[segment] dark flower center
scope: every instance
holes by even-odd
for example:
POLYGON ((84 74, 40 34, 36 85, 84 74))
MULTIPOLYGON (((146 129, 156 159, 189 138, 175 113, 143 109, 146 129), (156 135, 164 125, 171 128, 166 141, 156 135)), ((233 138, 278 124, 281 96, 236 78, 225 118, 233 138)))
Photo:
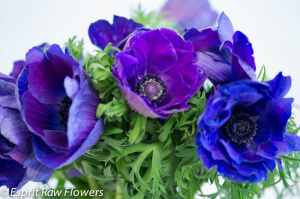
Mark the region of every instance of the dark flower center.
POLYGON ((69 116, 69 110, 72 103, 72 99, 66 96, 61 102, 59 105, 59 119, 62 125, 62 129, 65 130, 67 129, 67 124, 69 116))
POLYGON ((150 100, 151 100, 152 104, 157 103, 155 104, 160 104, 164 98, 166 93, 166 87, 160 77, 157 77, 153 75, 149 74, 148 73, 145 77, 139 80, 138 81, 135 86, 135 92, 140 95, 142 95, 146 97, 150 100))
POLYGON ((257 125, 256 123, 251 116, 245 113, 238 113, 232 115, 225 125, 225 131, 230 140, 235 143, 240 145, 243 144, 248 144, 254 137, 256 135, 257 125))

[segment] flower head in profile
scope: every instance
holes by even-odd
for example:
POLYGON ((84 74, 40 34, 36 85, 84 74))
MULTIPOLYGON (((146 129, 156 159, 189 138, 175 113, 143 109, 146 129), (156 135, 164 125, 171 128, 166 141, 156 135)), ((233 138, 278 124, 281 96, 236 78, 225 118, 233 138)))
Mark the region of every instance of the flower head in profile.
POLYGON ((206 28, 212 26, 216 22, 218 15, 216 12, 211 9, 210 5, 208 0, 168 0, 161 10, 160 13, 161 13, 166 16, 164 17, 179 24, 180 25, 182 29, 194 28, 201 29, 206 28))
POLYGON ((46 183, 52 175, 53 169, 47 167, 39 162, 34 155, 32 144, 32 133, 28 129, 25 123, 23 121, 19 109, 15 95, 15 88, 16 84, 15 79, 0 73, 0 149, 0 186, 5 186, 9 188, 20 188, 29 181, 42 182, 46 183))
POLYGON ((113 23, 114 24, 110 24, 108 21, 104 20, 99 20, 91 24, 88 31, 91 42, 95 45, 104 50, 108 43, 112 43, 112 46, 117 47, 120 49, 122 49, 126 41, 128 36, 134 31, 139 28, 143 27, 142 24, 137 23, 135 22, 131 19, 127 19, 123 17, 118 16, 114 16, 113 23))
POLYGON ((124 50, 116 55, 116 64, 113 70, 113 74, 117 81, 122 92, 132 109, 148 117, 155 118, 166 118, 174 113, 186 110, 190 107, 186 104, 192 96, 199 90, 206 78, 206 74, 198 65, 194 63, 196 55, 191 43, 185 41, 172 30, 162 28, 148 31, 143 31, 137 32, 127 43, 124 50))
POLYGON ((44 53, 40 48, 34 47, 26 54, 25 67, 19 77, 17 94, 20 102, 22 116, 28 127, 34 134, 32 137, 35 153, 39 161, 52 168, 58 168, 71 163, 84 153, 98 141, 104 130, 102 119, 96 119, 96 111, 97 107, 100 102, 97 92, 93 89, 91 81, 83 69, 71 55, 62 51, 58 45, 51 45, 49 49, 44 53))
POLYGON ((252 46, 247 37, 242 32, 238 31, 234 32, 231 22, 227 16, 223 12, 219 19, 219 25, 217 29, 208 28, 200 31, 194 28, 189 29, 184 36, 185 40, 192 42, 197 54, 197 64, 201 65, 204 69, 212 83, 216 85, 243 79, 250 79, 257 80, 255 73, 256 67, 254 59, 252 46))
POLYGON ((284 97, 290 89, 291 83, 290 77, 285 77, 280 73, 272 80, 263 83, 251 80, 242 80, 236 81, 227 85, 219 86, 207 102, 206 109, 199 119, 198 126, 200 131, 196 136, 197 153, 206 168, 211 169, 215 166, 219 173, 223 175, 230 180, 240 183, 254 183, 267 179, 268 170, 273 172, 278 160, 277 156, 282 156, 300 150, 300 137, 292 133, 286 132, 286 126, 287 122, 291 116, 291 106, 293 99, 284 97))

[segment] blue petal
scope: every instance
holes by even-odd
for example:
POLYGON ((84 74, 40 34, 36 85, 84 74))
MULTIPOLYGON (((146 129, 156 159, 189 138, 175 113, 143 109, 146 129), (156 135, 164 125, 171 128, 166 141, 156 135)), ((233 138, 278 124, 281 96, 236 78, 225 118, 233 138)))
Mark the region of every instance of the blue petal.
POLYGON ((267 82, 270 86, 269 93, 272 97, 276 99, 277 98, 281 98, 285 96, 288 92, 290 90, 291 84, 291 78, 290 76, 286 76, 286 77, 282 75, 282 72, 280 72, 275 78, 267 82))
POLYGON ((254 52, 253 51, 252 46, 247 37, 242 32, 238 31, 236 31, 233 36, 233 46, 232 53, 237 56, 239 60, 242 60, 246 64, 252 68, 254 72, 256 69, 256 68, 253 55, 254 52))

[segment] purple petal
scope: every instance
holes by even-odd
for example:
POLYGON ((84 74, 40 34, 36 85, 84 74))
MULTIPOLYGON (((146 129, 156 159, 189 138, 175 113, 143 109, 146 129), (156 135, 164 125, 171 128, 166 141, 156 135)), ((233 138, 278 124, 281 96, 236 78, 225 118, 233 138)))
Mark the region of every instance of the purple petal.
POLYGON ((137 74, 139 79, 143 78, 147 73, 157 76, 167 71, 171 68, 177 63, 178 59, 174 48, 172 43, 158 30, 152 30, 154 31, 149 31, 142 34, 137 38, 131 46, 135 56, 139 61, 136 67, 141 69, 137 74))
POLYGON ((109 22, 105 20, 98 20, 98 21, 91 24, 88 31, 89 32, 89 36, 93 44, 101 48, 102 49, 104 49, 108 43, 112 43, 115 45, 113 38, 114 34, 111 26, 109 22))
POLYGON ((64 81, 64 85, 66 93, 69 98, 74 99, 74 98, 77 94, 79 92, 80 88, 79 82, 75 79, 73 79, 68 76, 66 76, 64 81))
POLYGON ((196 60, 197 65, 198 65, 204 68, 205 72, 210 80, 214 85, 226 83, 224 82, 230 82, 231 80, 231 66, 225 63, 219 62, 214 61, 212 58, 204 53, 200 52, 197 52, 197 62, 196 60))
POLYGON ((165 14, 166 14, 165 17, 170 20, 174 21, 181 25, 183 29, 194 27, 200 29, 205 28, 214 24, 217 18, 218 14, 210 8, 210 5, 208 0, 169 0, 163 7, 160 13, 165 14))
POLYGON ((115 16, 114 17, 113 25, 111 25, 108 21, 104 20, 100 20, 91 24, 89 28, 89 36, 93 44, 94 44, 102 49, 104 49, 108 43, 112 43, 113 45, 117 47, 122 48, 124 44, 122 41, 131 33, 138 28, 141 28, 142 26, 141 24, 137 23, 130 19, 129 20, 123 17, 115 16))
POLYGON ((170 69, 160 76, 162 79, 166 87, 168 88, 173 81, 174 77, 174 74, 181 74, 185 82, 192 88, 194 88, 197 83, 198 73, 199 75, 198 65, 194 65, 193 63, 195 59, 196 55, 193 51, 177 50, 176 49, 176 53, 178 57, 178 61, 175 66, 170 69))
POLYGON ((143 115, 147 117, 154 118, 166 118, 166 116, 160 115, 153 110, 150 106, 151 103, 149 101, 147 104, 146 100, 148 99, 143 98, 137 94, 132 91, 131 90, 130 88, 126 87, 120 87, 123 95, 126 99, 130 107, 134 110, 143 115))
POLYGON ((177 49, 191 51, 195 50, 191 42, 184 41, 175 31, 169 29, 163 28, 160 29, 160 30, 164 35, 166 37, 170 40, 176 50, 177 49))
POLYGON ((167 91, 165 97, 159 106, 158 111, 162 111, 168 109, 169 109, 173 106, 178 105, 186 101, 187 104, 187 99, 190 97, 191 93, 191 91, 189 85, 184 81, 183 77, 179 74, 175 76, 172 82, 168 88, 167 87, 167 91))
POLYGON ((6 107, 16 109, 18 110, 19 108, 15 95, 15 83, 12 83, 5 80, 8 79, 9 79, 7 75, 7 78, 3 77, 3 79, 0 79, 0 103, 2 107, 6 107))
POLYGON ((12 77, 16 80, 17 80, 19 75, 22 71, 24 67, 25 63, 25 61, 21 60, 17 61, 15 61, 13 66, 13 70, 11 74, 12 77))
POLYGON ((48 182, 48 181, 52 175, 53 171, 54 170, 40 163, 36 158, 33 152, 30 157, 25 161, 24 166, 26 168, 26 172, 23 179, 22 180, 18 186, 17 189, 19 189, 23 186, 28 182, 30 181, 37 182, 41 182, 45 183, 48 182))
POLYGON ((67 150, 68 148, 68 139, 66 131, 62 130, 44 130, 44 136, 42 137, 44 142, 50 147, 51 147, 55 150, 67 150))
POLYGON ((125 81, 128 82, 132 90, 133 89, 137 81, 137 74, 139 74, 143 75, 145 69, 143 68, 136 68, 138 61, 136 58, 130 55, 123 51, 123 53, 118 53, 116 56, 116 63, 114 69, 113 67, 114 73, 118 73, 119 78, 120 76, 120 81, 122 81, 122 85, 126 85, 125 81))
POLYGON ((63 151, 58 152, 54 150, 44 143, 41 139, 36 136, 33 136, 33 145, 35 149, 36 155, 39 161, 40 161, 47 166, 51 168, 60 168, 69 164, 73 162, 82 155, 89 150, 92 146, 96 144, 99 139, 104 131, 104 127, 102 119, 99 119, 94 128, 90 133, 84 140, 80 140, 80 144, 71 148, 67 151, 63 152, 63 151))
POLYGON ((69 112, 69 117, 67 127, 68 144, 69 148, 80 145, 83 141, 93 129, 97 122, 96 113, 97 108, 100 102, 98 95, 93 88, 91 80, 86 80, 86 81, 83 87, 79 92, 72 102, 69 112))
POLYGON ((2 73, 0 73, 0 80, 4 80, 3 81, 15 84, 16 82, 17 81, 13 78, 9 76, 2 73))
POLYGON ((214 51, 218 52, 219 51, 219 47, 221 44, 221 43, 218 37, 218 32, 217 30, 207 29, 202 30, 201 32, 194 28, 191 28, 185 33, 184 38, 187 41, 191 41, 193 44, 195 51, 201 51, 199 52, 210 51, 214 51))
POLYGON ((218 35, 221 43, 225 43, 223 42, 228 41, 232 42, 232 37, 234 33, 234 30, 231 22, 227 15, 223 12, 222 13, 219 18, 218 25, 218 35))
POLYGON ((23 121, 22 119, 19 111, 12 109, 7 109, 6 115, 5 116, 1 124, 1 134, 5 137, 11 142, 18 146, 19 149, 23 152, 27 152, 31 150, 31 141, 30 141, 32 133, 29 131, 26 125, 23 121))
POLYGON ((66 76, 72 77, 73 68, 78 67, 78 63, 76 61, 72 56, 64 54, 60 48, 60 47, 56 45, 52 45, 45 54, 42 50, 36 47, 31 49, 26 55, 26 77, 29 83, 28 88, 32 94, 40 103, 47 104, 59 104, 61 100, 65 97, 64 80, 66 76))
POLYGON ((27 124, 29 129, 33 132, 38 135, 44 135, 43 129, 44 130, 60 130, 61 128, 61 124, 58 117, 58 111, 59 107, 56 105, 47 104, 45 105, 40 104, 29 92, 25 92, 21 98, 24 104, 23 106, 22 113, 27 124))
POLYGON ((248 79, 257 80, 257 78, 255 74, 255 72, 252 67, 245 62, 243 60, 239 59, 239 57, 234 54, 232 54, 232 81, 242 80, 244 79, 248 79))
POLYGON ((13 160, 8 160, 0 159, 0 177, 1 175, 0 182, 0 186, 6 186, 11 189, 17 187, 22 180, 24 176, 25 175, 26 169, 23 168, 23 165, 22 165, 17 162, 13 160))

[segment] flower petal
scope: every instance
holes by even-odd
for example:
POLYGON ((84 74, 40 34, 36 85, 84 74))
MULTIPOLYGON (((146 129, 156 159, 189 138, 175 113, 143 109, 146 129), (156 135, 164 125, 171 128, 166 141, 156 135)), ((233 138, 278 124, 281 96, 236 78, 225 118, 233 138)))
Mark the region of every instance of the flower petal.
POLYGON ((139 79, 143 78, 147 73, 157 76, 167 71, 171 68, 177 63, 178 59, 173 44, 158 30, 152 30, 154 31, 149 31, 142 34, 137 38, 131 46, 135 56, 139 61, 136 68, 145 68, 144 72, 137 74, 139 79))
POLYGON ((66 94, 63 86, 65 77, 67 76, 72 77, 73 68, 79 66, 75 59, 71 56, 63 53, 59 46, 55 45, 52 45, 45 54, 40 48, 36 47, 32 48, 26 55, 26 77, 29 83, 28 88, 32 94, 40 103, 47 104, 59 104, 66 94))
POLYGON ((223 12, 222 12, 219 18, 218 23, 218 36, 220 40, 221 43, 225 43, 223 42, 228 41, 233 42, 232 37, 234 33, 234 30, 231 22, 228 16, 223 12))
POLYGON ((13 70, 11 74, 12 77, 16 80, 17 80, 19 75, 23 69, 25 64, 25 61, 21 60, 17 61, 15 61, 13 66, 13 70))
POLYGON ((206 54, 201 52, 197 52, 197 58, 196 63, 200 66, 204 68, 205 72, 210 80, 214 85, 226 83, 231 81, 231 66, 226 63, 221 62, 217 62, 212 59, 211 56, 206 55, 206 54))

